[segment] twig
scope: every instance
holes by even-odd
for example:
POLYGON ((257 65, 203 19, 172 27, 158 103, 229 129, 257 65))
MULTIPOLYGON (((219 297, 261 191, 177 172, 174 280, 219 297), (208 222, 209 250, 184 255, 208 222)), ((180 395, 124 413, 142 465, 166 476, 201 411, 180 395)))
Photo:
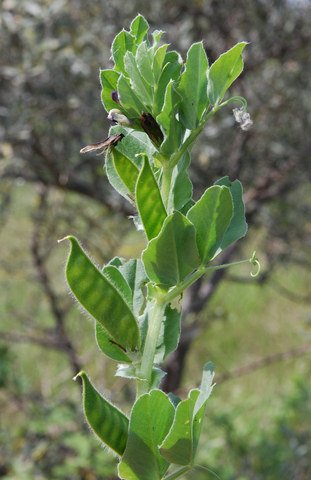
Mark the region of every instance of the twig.
POLYGON ((64 310, 60 308, 58 298, 52 287, 46 267, 44 259, 40 252, 40 231, 44 217, 44 215, 47 205, 47 188, 41 185, 40 198, 37 214, 34 219, 34 230, 31 243, 31 251, 34 263, 41 286, 45 294, 55 321, 55 333, 59 344, 62 350, 67 354, 74 375, 82 369, 72 342, 67 334, 65 323, 66 314, 64 310))
POLYGON ((296 358, 303 356, 311 352, 311 344, 307 344, 300 347, 294 348, 285 352, 282 352, 270 355, 254 361, 246 365, 220 375, 217 378, 217 384, 219 384, 232 379, 253 373, 255 371, 264 368, 273 364, 279 362, 296 358))

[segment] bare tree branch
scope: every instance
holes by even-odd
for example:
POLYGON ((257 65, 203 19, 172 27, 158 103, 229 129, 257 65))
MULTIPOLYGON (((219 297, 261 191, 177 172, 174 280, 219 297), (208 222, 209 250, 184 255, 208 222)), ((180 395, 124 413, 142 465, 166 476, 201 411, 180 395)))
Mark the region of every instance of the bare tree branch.
POLYGON ((34 230, 31 243, 31 251, 35 268, 42 288, 45 294, 55 321, 55 334, 61 350, 62 350, 67 354, 73 373, 75 374, 81 370, 81 365, 73 345, 66 331, 65 320, 66 317, 65 312, 59 305, 59 300, 52 287, 46 267, 44 259, 40 252, 40 230, 47 204, 47 190, 45 186, 42 186, 40 190, 40 202, 34 220, 34 230))
POLYGON ((254 361, 246 365, 220 375, 217 378, 217 384, 220 384, 226 381, 239 377, 253 373, 253 372, 279 362, 294 359, 305 355, 311 353, 311 344, 307 344, 284 352, 282 352, 270 355, 254 361))

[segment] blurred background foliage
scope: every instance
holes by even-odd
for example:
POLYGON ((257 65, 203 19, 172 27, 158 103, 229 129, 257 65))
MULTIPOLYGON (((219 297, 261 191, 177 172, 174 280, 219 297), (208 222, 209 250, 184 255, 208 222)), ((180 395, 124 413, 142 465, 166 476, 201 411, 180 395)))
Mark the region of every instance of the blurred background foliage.
MULTIPOLYGON (((114 366, 101 355, 94 343, 93 323, 82 316, 68 295, 64 280, 65 245, 57 245, 57 240, 70 233, 78 236, 100 265, 116 254, 126 256, 138 255, 145 241, 136 233, 128 217, 132 212, 109 187, 102 166, 102 156, 79 156, 80 147, 106 138, 109 125, 99 99, 98 69, 110 67, 110 44, 115 34, 139 12, 145 15, 153 28, 166 30, 166 39, 184 55, 191 42, 203 39, 211 64, 219 54, 241 40, 250 41, 245 57, 245 71, 232 91, 247 98, 255 127, 248 132, 240 132, 228 108, 209 124, 194 151, 191 173, 197 197, 205 186, 226 174, 243 181, 250 231, 247 239, 230 249, 223 261, 248 257, 256 247, 264 267, 257 281, 250 279, 248 268, 220 271, 194 286, 185 297, 184 333, 179 349, 168 361, 165 388, 183 393, 199 379, 202 365, 206 360, 215 361, 218 385, 210 401, 198 462, 214 470, 224 480, 308 480, 311 476, 311 400, 310 373, 311 330, 310 293, 311 266, 310 245, 310 149, 311 7, 309 1, 259 0, 125 1, 121 0, 2 0, 0 24, 0 177, 1 258, 0 263, 0 398, 1 420, 0 477, 22 480, 34 479, 113 480, 115 460, 106 453, 88 431, 82 419, 79 386, 70 380, 83 364, 100 390, 127 410, 134 392, 122 379, 113 377, 114 366)), ((192 478, 212 478, 212 474, 197 469, 192 478)))

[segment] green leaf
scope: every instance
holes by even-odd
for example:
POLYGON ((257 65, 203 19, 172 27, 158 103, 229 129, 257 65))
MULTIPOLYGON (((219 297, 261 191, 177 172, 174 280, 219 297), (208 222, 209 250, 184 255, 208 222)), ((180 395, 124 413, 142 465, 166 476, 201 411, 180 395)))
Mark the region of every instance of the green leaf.
POLYGON ((133 305, 132 300, 132 292, 130 287, 121 272, 116 266, 109 264, 102 269, 102 273, 117 290, 124 300, 125 300, 132 310, 133 305))
POLYGON ((129 74, 131 86, 133 91, 143 104, 145 112, 147 110, 146 106, 152 107, 152 90, 149 84, 144 79, 139 71, 135 56, 130 52, 126 52, 124 59, 124 64, 126 71, 129 74))
POLYGON ((120 345, 126 350, 137 350, 140 346, 140 338, 139 331, 136 319, 126 300, 112 282, 105 277, 91 261, 81 247, 75 237, 70 236, 66 238, 70 240, 71 248, 66 267, 66 275, 68 284, 72 292, 83 307, 88 312, 103 326, 116 344, 120 345))
POLYGON ((180 105, 181 121, 187 129, 195 129, 198 125, 204 112, 208 106, 207 85, 208 60, 202 42, 198 42, 193 44, 189 49, 185 66, 185 70, 182 74, 180 82, 178 87, 178 91, 182 98, 180 105))
POLYGON ((174 88, 174 82, 172 79, 167 86, 165 94, 164 104, 163 104, 161 113, 157 115, 156 120, 162 128, 165 134, 165 138, 161 146, 161 150, 165 155, 169 155, 173 153, 177 150, 181 143, 183 130, 181 123, 177 120, 176 115, 177 111, 177 107, 180 101, 180 98, 174 88))
POLYGON ((157 236, 161 229, 163 223, 166 217, 166 211, 162 199, 158 184, 153 173, 147 157, 146 155, 144 158, 144 163, 138 178, 136 186, 136 200, 138 211, 148 239, 149 240, 157 236))
POLYGON ((82 379, 83 387, 83 399, 84 413, 87 421, 94 433, 110 448, 116 452, 119 456, 123 455, 125 449, 128 436, 128 430, 129 420, 122 412, 100 395, 90 382, 85 372, 81 371, 75 378, 79 377, 82 379))
POLYGON ((172 286, 176 285, 199 266, 200 262, 196 245, 195 234, 195 229, 189 220, 179 212, 175 212, 166 218, 161 231, 159 235, 150 242, 142 254, 142 258, 146 272, 151 281, 157 284, 162 284, 168 286, 172 286))
POLYGON ((167 63, 162 70, 161 75, 156 88, 155 94, 154 105, 153 110, 156 117, 162 110, 164 102, 167 86, 171 80, 176 80, 179 76, 181 68, 181 64, 177 63, 167 63))
POLYGON ((118 126, 111 127, 109 131, 109 135, 120 133, 124 133, 124 138, 114 147, 121 153, 127 157, 140 169, 143 163, 141 153, 146 153, 149 157, 153 156, 156 150, 149 138, 144 132, 136 131, 129 128, 118 126))
POLYGON ((219 56, 219 57, 209 69, 208 82, 208 97, 212 105, 219 104, 226 92, 243 70, 243 64, 242 53, 248 42, 240 42, 226 52, 219 56))
POLYGON ((172 177, 171 186, 168 205, 168 211, 176 210, 180 211, 192 198, 193 186, 191 181, 189 177, 188 170, 191 160, 189 152, 185 152, 185 153, 174 168, 172 177))
POLYGON ((202 426, 203 419, 207 401, 213 387, 212 383, 214 375, 213 370, 213 365, 209 363, 205 365, 200 389, 190 391, 188 398, 180 402, 177 406, 173 423, 171 428, 167 436, 160 447, 161 454, 168 462, 180 465, 193 465, 202 426))
POLYGON ((152 65, 154 59, 152 54, 152 50, 147 47, 147 42, 142 42, 138 47, 135 57, 138 69, 143 79, 148 85, 153 86, 154 84, 154 75, 152 65))
POLYGON ((128 157, 121 153, 115 148, 113 148, 108 152, 108 156, 111 156, 114 166, 114 168, 118 175, 121 180, 126 187, 129 193, 131 198, 134 198, 135 192, 135 187, 137 179, 139 174, 139 170, 138 166, 133 163, 128 157))
POLYGON ((134 92, 132 87, 128 79, 122 74, 121 74, 118 81, 117 89, 119 97, 120 103, 129 117, 132 119, 135 118, 140 118, 141 114, 145 111, 145 107, 134 92))
POLYGON ((181 328, 181 311, 178 311, 169 305, 165 308, 164 319, 162 323, 157 346, 155 358, 154 362, 158 364, 165 360, 167 356, 171 353, 175 351, 178 345, 180 336, 181 328))
MULTIPOLYGON (((100 323, 96 322, 95 330, 97 343, 100 349, 110 358, 117 361, 131 363, 131 360, 121 346, 115 342, 109 334, 105 330, 100 323)), ((133 301, 132 300, 132 294, 131 289, 118 267, 120 263, 120 259, 116 260, 116 258, 112 260, 117 264, 115 265, 111 263, 103 268, 102 272, 107 279, 112 283, 126 301, 128 305, 132 308, 133 301)))
POLYGON ((116 344, 112 337, 110 336, 99 322, 95 322, 95 336, 97 344, 100 349, 105 355, 114 360, 118 362, 131 363, 132 361, 120 345, 116 344))
POLYGON ((221 250, 223 250, 227 247, 233 243, 246 235, 247 229, 247 225, 245 217, 245 207, 243 199, 243 190, 241 182, 238 180, 231 182, 228 176, 225 176, 214 183, 217 185, 223 185, 227 186, 230 190, 232 196, 233 204, 233 216, 223 238, 222 242, 220 246, 221 250))
POLYGON ((159 47, 155 52, 153 56, 152 63, 152 67, 154 80, 155 84, 157 84, 159 80, 164 64, 165 66, 164 62, 168 46, 170 46, 168 44, 164 44, 159 47))
POLYGON ((140 44, 142 41, 146 39, 147 33, 149 29, 149 25, 146 19, 140 14, 139 13, 131 23, 130 28, 130 33, 135 39, 136 44, 140 44))
POLYGON ((107 177, 109 182, 112 186, 117 192, 131 203, 133 204, 134 200, 131 194, 129 189, 120 177, 116 169, 114 161, 114 157, 113 153, 114 149, 110 148, 106 154, 105 163, 105 169, 107 177))
POLYGON ((109 181, 113 187, 117 191, 125 198, 132 203, 134 203, 134 192, 131 191, 133 178, 137 178, 139 172, 135 172, 133 165, 137 167, 140 171, 143 163, 142 152, 148 152, 148 155, 152 156, 155 152, 155 148, 145 133, 122 127, 118 125, 111 128, 108 135, 119 133, 123 133, 124 137, 115 147, 109 149, 106 155, 106 160, 105 164, 106 172, 109 181), (123 162, 128 162, 126 169, 123 171, 123 162), (122 161, 119 163, 114 161, 116 157, 122 161), (120 155, 124 155, 125 159, 120 159, 120 155), (120 153, 115 154, 116 151, 120 153))
POLYGON ((165 32, 160 30, 154 30, 151 35, 153 40, 153 47, 155 48, 157 47, 159 42, 161 38, 165 32))
POLYGON ((135 315, 138 316, 142 313, 142 309, 145 303, 145 298, 142 290, 144 286, 148 280, 141 259, 131 259, 119 267, 120 271, 126 280, 131 289, 132 295, 133 310, 135 315))
POLYGON ((197 245, 202 263, 205 264, 212 259, 223 241, 224 235, 230 223, 232 217, 233 209, 232 199, 229 188, 222 186, 212 186, 206 190, 200 199, 187 213, 187 217, 193 224, 196 230, 196 237, 197 245))
POLYGON ((167 434, 171 425, 174 415, 174 408, 167 396, 161 391, 156 389, 139 397, 135 403, 131 414, 128 439, 125 452, 119 465, 118 472, 121 479, 132 480, 140 480, 144 479, 153 480, 160 480, 165 473, 169 465, 167 461, 160 455, 158 446, 163 440, 167 434))
POLYGON ((177 406, 173 423, 171 429, 161 445, 160 446, 160 450, 161 454, 169 463, 173 463, 179 465, 189 465, 192 463, 194 455, 193 444, 193 417, 195 404, 199 396, 199 390, 195 389, 190 391, 188 398, 180 402, 177 406))
POLYGON ((108 113, 112 109, 117 108, 117 103, 112 100, 111 94, 113 91, 117 91, 117 84, 119 77, 119 73, 114 70, 105 69, 107 70, 100 70, 100 79, 102 88, 101 97, 102 102, 108 113))
POLYGON ((124 73, 124 57, 127 51, 134 52, 136 48, 135 43, 135 39, 133 35, 123 29, 114 39, 111 47, 112 57, 115 63, 115 71, 124 73))

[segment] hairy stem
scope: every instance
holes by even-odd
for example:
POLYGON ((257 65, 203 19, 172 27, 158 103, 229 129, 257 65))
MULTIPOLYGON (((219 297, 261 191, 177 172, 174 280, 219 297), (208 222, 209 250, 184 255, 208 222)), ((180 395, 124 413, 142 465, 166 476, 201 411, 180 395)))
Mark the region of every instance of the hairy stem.
POLYGON ((207 267, 201 266, 184 280, 184 281, 177 285, 170 291, 164 296, 162 300, 166 303, 170 302, 175 298, 179 296, 183 291, 194 283, 207 272, 213 270, 218 270, 246 263, 250 263, 250 259, 246 259, 248 260, 243 260, 225 264, 207 267))
POLYGON ((151 383, 152 371, 156 349, 158 339, 166 305, 166 304, 161 301, 155 300, 150 318, 148 322, 148 328, 144 348, 140 369, 140 374, 141 380, 137 380, 137 397, 149 391, 151 383))

